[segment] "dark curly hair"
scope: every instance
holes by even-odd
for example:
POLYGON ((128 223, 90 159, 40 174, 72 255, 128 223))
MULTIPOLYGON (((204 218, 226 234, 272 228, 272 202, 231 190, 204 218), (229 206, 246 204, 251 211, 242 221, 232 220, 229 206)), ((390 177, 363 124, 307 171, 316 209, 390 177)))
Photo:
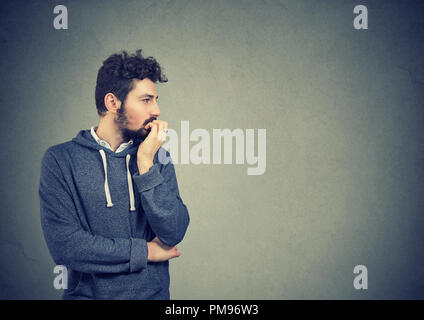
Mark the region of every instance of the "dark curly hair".
POLYGON ((118 54, 113 54, 103 61, 103 65, 99 69, 96 83, 95 96, 97 111, 100 116, 104 116, 107 111, 106 107, 104 103, 104 98, 107 93, 113 93, 120 101, 124 102, 128 94, 133 88, 133 79, 138 79, 142 80, 146 78, 150 79, 153 83, 160 82, 167 82, 168 80, 162 72, 160 65, 154 58, 150 56, 145 59, 142 55, 142 49, 137 49, 135 54, 129 55, 125 50, 118 54))

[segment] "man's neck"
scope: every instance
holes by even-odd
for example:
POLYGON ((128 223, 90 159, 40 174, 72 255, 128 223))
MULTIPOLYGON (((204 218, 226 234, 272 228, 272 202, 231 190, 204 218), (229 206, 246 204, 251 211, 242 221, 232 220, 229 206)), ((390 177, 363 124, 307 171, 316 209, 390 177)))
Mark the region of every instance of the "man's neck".
POLYGON ((117 149, 124 141, 119 130, 113 120, 113 118, 106 116, 100 118, 99 123, 99 124, 96 130, 95 130, 98 137, 103 140, 109 143, 110 146, 115 153, 117 149))

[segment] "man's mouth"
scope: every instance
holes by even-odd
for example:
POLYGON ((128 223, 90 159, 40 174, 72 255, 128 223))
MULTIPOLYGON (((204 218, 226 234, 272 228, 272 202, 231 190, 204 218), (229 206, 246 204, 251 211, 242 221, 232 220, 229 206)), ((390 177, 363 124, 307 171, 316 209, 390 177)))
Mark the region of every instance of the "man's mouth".
POLYGON ((151 118, 149 118, 144 124, 143 128, 141 128, 147 132, 150 132, 151 130, 151 128, 146 129, 146 126, 151 122, 155 120, 157 120, 157 118, 155 117, 151 118))

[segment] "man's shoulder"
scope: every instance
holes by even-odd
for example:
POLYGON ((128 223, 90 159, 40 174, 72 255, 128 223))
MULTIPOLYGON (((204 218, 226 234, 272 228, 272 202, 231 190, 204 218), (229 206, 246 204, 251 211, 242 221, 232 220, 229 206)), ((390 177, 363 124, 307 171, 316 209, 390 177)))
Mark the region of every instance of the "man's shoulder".
POLYGON ((71 154, 75 153, 75 147, 76 149, 78 144, 71 140, 64 142, 53 145, 47 148, 47 149, 44 154, 43 158, 43 162, 48 162, 48 163, 52 161, 60 163, 64 162, 68 163, 67 159, 69 159, 71 154))
POLYGON ((71 149, 75 146, 75 143, 71 140, 64 142, 50 146, 46 151, 46 155, 48 153, 50 153, 54 155, 59 155, 71 149))

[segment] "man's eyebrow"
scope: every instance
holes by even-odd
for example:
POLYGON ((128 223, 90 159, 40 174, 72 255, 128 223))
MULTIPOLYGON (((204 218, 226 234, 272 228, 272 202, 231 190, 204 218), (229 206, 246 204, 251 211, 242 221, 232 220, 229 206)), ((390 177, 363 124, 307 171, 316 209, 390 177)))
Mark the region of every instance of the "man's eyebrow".
MULTIPOLYGON (((149 94, 145 94, 137 96, 139 98, 147 97, 152 98, 154 98, 154 96, 149 94)), ((156 96, 156 99, 160 98, 158 97, 160 96, 156 96)))

